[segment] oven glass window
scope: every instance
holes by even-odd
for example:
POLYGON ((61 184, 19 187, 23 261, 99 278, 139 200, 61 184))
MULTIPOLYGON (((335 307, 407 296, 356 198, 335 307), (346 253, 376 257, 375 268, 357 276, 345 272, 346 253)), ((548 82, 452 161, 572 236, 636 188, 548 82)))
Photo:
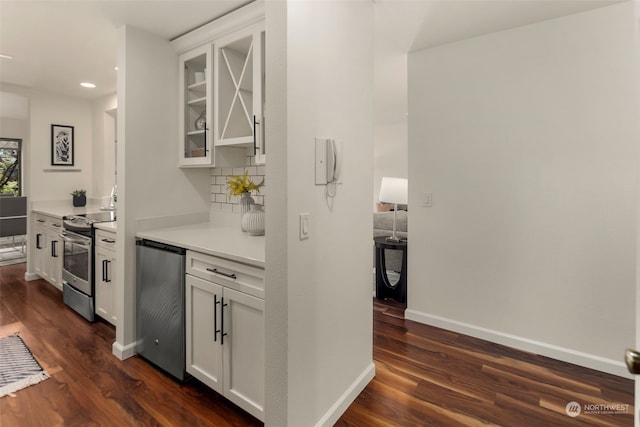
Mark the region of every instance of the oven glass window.
POLYGON ((89 279, 89 247, 87 246, 81 245, 67 241, 64 241, 64 257, 63 259, 64 269, 68 272, 83 280, 88 281, 89 279))

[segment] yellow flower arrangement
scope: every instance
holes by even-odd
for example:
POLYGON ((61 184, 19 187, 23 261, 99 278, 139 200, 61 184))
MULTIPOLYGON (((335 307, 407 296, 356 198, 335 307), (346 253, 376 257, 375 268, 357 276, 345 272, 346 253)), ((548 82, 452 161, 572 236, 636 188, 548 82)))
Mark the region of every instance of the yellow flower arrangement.
POLYGON ((248 171, 244 171, 244 175, 240 176, 236 175, 227 175, 227 187, 231 195, 240 195, 244 193, 255 191, 258 193, 260 192, 260 188, 264 185, 264 179, 258 184, 254 183, 248 176, 248 171))

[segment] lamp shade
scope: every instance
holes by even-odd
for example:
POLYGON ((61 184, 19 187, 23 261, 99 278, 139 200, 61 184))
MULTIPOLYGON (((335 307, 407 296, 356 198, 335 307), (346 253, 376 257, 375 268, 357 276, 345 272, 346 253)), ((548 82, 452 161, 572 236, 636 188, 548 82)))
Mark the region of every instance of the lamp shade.
POLYGON ((388 177, 384 177, 382 178, 379 201, 384 203, 403 204, 408 204, 408 180, 404 178, 388 177))

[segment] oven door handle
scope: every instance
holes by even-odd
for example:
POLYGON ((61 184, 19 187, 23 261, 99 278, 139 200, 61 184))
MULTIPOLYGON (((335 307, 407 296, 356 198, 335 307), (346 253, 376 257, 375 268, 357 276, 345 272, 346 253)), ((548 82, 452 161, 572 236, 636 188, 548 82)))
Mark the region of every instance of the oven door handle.
POLYGON ((90 244, 90 239, 84 240, 85 239, 74 238, 69 235, 69 234, 62 232, 64 233, 59 233, 59 237, 63 239, 66 242, 72 243, 85 246, 90 247, 91 243, 90 244))

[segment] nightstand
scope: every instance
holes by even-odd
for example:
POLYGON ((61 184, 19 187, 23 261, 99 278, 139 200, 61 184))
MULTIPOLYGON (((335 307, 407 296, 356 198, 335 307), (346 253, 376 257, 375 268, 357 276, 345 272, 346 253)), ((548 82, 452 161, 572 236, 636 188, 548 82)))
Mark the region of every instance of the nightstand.
POLYGON ((376 280, 376 298, 381 299, 386 299, 391 298, 401 303, 406 304, 407 284, 407 240, 393 241, 389 241, 386 236, 374 237, 375 246, 376 280), (398 280, 394 281, 389 279, 389 272, 387 271, 386 264, 385 250, 397 250, 402 252, 402 256, 401 269, 398 280))

